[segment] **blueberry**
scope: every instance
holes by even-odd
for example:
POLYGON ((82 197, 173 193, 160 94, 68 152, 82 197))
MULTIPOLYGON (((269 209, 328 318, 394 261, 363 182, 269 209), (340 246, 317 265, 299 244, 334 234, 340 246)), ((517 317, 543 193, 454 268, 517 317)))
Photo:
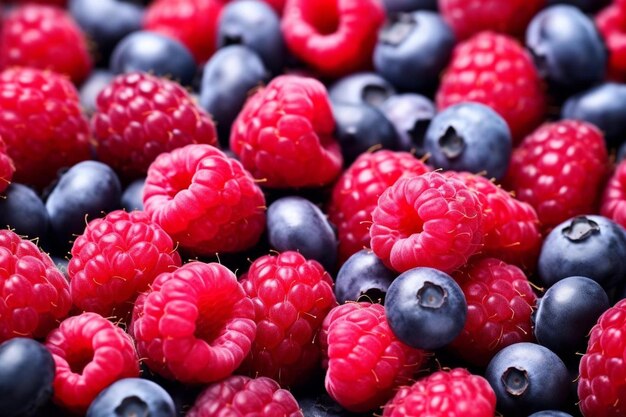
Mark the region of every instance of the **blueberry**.
POLYGON ((626 142, 622 143, 617 150, 616 159, 616 164, 618 164, 625 159, 626 159, 626 142))
POLYGON ((315 205, 308 200, 298 196, 289 196, 277 199, 269 207, 267 213, 267 230, 269 243, 275 249, 281 252, 291 250, 300 252, 305 258, 316 260, 322 264, 327 271, 334 271, 337 258, 337 243, 334 231, 323 212, 315 205))
POLYGON ((181 42, 163 34, 149 31, 136 31, 123 38, 117 45, 112 53, 110 65, 111 71, 117 74, 139 71, 152 73, 158 76, 166 76, 178 81, 184 85, 191 85, 196 73, 196 63, 190 51, 181 42))
POLYGON ((383 0, 384 7, 389 14, 399 12, 410 12, 418 10, 430 10, 435 11, 438 9, 437 0, 383 0))
POLYGON ((342 407, 325 392, 315 393, 304 396, 297 396, 296 398, 304 417, 356 417, 357 414, 349 412, 342 407))
POLYGON ((86 417, 132 417, 136 416, 149 417, 176 417, 176 410, 172 398, 163 388, 154 382, 146 379, 136 378, 125 378, 115 382, 99 394, 91 404, 87 412, 86 417))
POLYGON ((51 256, 51 258, 56 267, 60 270, 67 279, 68 277, 68 269, 69 261, 67 258, 63 258, 55 256, 51 256))
POLYGON ((526 32, 526 44, 532 55, 536 66, 541 76, 546 79, 555 92, 563 90, 567 92, 580 91, 604 79, 607 59, 607 50, 604 43, 591 18, 576 7, 569 5, 556 5, 547 8, 537 14, 531 21, 526 32))
POLYGON ((474 173, 485 172, 488 177, 492 177, 498 180, 502 179, 508 169, 512 148, 512 140, 510 130, 505 120, 489 107, 482 104, 471 102, 464 102, 447 108, 433 118, 426 132, 424 143, 424 150, 431 155, 428 162, 434 166, 445 170, 466 171, 474 173))
POLYGON ((619 225, 606 217, 595 215, 588 215, 571 218, 555 227, 546 237, 543 242, 538 261, 538 274, 542 282, 549 288, 561 279, 572 276, 583 276, 588 277, 599 283, 607 291, 626 281, 626 231, 619 225))
POLYGON ((590 278, 579 276, 573 276, 562 279, 549 288, 539 300, 537 309, 534 315, 534 333, 538 343, 558 354, 563 352, 570 353, 586 347, 586 337, 600 315, 610 307, 609 299, 606 293, 598 283, 590 278))
POLYGON ((548 0, 547 5, 563 4, 567 4, 578 7, 583 11, 588 13, 592 12, 597 11, 605 6, 610 3, 610 0, 548 0))
POLYGON ((24 417, 32 415, 51 398, 53 391, 53 384, 55 373, 55 365, 52 356, 45 346, 33 339, 17 337, 6 341, 0 344, 0 409, 3 417, 24 417))
POLYGON ((553 352, 547 348, 537 344, 524 342, 510 345, 504 348, 494 356, 486 368, 485 377, 495 392, 497 400, 497 410, 508 417, 525 416, 537 411, 549 409, 559 409, 567 398, 569 383, 569 373, 563 361, 553 352))
POLYGON ((42 200, 34 190, 24 185, 13 182, 9 186, 0 200, 0 228, 6 228, 7 226, 18 234, 33 239, 37 238, 44 239, 48 232, 49 222, 49 217, 44 204, 42 200))
POLYGON ((335 283, 335 295, 339 305, 349 301, 357 301, 384 302, 386 293, 390 284, 396 278, 397 273, 387 268, 379 258, 369 249, 363 249, 350 257, 341 267, 338 272, 335 283))
POLYGON ((381 30, 378 42, 375 48, 373 58, 376 71, 393 84, 398 90, 425 93, 430 93, 438 84, 440 74, 449 61, 455 42, 455 38, 452 30, 438 13, 430 11, 417 11, 410 13, 402 13, 391 16, 389 21, 381 30))
POLYGON ((89 115, 93 114, 97 108, 97 97, 103 89, 113 81, 115 74, 107 70, 97 69, 92 71, 87 79, 80 87, 79 93, 80 103, 85 113, 89 115))
POLYGON ((460 287, 448 274, 436 269, 425 267, 417 267, 400 274, 389 286, 385 300, 385 311, 390 328, 399 339, 410 346, 421 349, 438 349, 452 342, 462 330, 465 324, 467 312, 467 303, 460 287))
POLYGON ((121 207, 127 211, 138 210, 144 210, 143 201, 143 193, 145 182, 145 178, 139 178, 130 183, 124 190, 121 196, 121 207))
POLYGON ((331 101, 335 103, 360 104, 367 104, 378 107, 389 97, 395 93, 393 86, 381 76, 372 72, 358 72, 341 78, 332 84, 328 90, 331 101))
POLYGON ((572 417, 572 415, 561 411, 555 410, 545 410, 543 411, 539 411, 532 414, 527 417, 572 417))

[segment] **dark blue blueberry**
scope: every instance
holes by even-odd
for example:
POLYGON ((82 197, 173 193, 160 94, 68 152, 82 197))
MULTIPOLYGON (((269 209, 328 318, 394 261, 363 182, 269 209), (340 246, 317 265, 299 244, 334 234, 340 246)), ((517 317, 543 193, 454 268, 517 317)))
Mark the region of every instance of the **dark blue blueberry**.
POLYGON ((467 313, 467 302, 461 289, 455 281, 448 274, 436 269, 424 267, 417 267, 400 274, 389 286, 385 300, 385 309, 387 320, 392 331, 401 341, 415 348, 431 350, 443 347, 451 342, 459 335, 465 324, 467 313))
POLYGON ((3 417, 26 417, 32 415, 51 398, 53 391, 53 384, 55 373, 55 365, 51 354, 41 343, 29 338, 12 338, 0 344, 0 409, 3 417))
POLYGON ((596 11, 602 8, 611 2, 608 0, 548 0, 547 3, 549 5, 563 4, 567 4, 578 7, 583 11, 588 13, 596 11))
POLYGON ((298 196, 289 196, 277 199, 269 207, 267 213, 267 227, 268 239, 271 247, 280 252, 291 250, 300 252, 305 258, 316 260, 322 264, 327 271, 334 271, 337 257, 337 243, 334 231, 323 212, 315 205, 308 200, 298 196))
POLYGON ((257 54, 269 70, 275 74, 283 71, 286 53, 286 48, 284 43, 280 26, 280 19, 272 7, 264 2, 256 0, 241 0, 225 4, 219 20, 217 38, 217 43, 219 48, 229 45, 236 44, 245 45, 257 54))
POLYGON ((526 44, 532 55, 536 66, 541 76, 546 79, 555 92, 566 91, 560 95, 566 95, 570 92, 579 91, 604 80, 607 58, 607 51, 604 43, 591 18, 576 7, 568 5, 556 5, 547 8, 537 14, 530 23, 526 33, 526 44))
POLYGON ((402 13, 390 16, 389 21, 381 31, 374 53, 374 64, 376 71, 394 85, 398 90, 425 93, 430 93, 436 88, 442 71, 449 61, 455 42, 455 38, 451 29, 439 14, 431 11, 418 11, 410 13, 402 13))
POLYGON ((111 71, 117 74, 139 71, 152 73, 158 76, 165 76, 178 81, 184 85, 191 85, 196 73, 197 68, 195 60, 189 50, 181 42, 163 34, 149 31, 136 31, 123 38, 116 46, 111 56, 110 67, 111 71))
POLYGON ((79 92, 80 102, 83 109, 89 116, 95 112, 97 107, 96 103, 97 97, 102 90, 113 81, 115 74, 107 70, 97 69, 92 71, 88 78, 81 86, 79 92))
POLYGON ((68 273, 67 268, 68 270, 69 261, 67 258, 63 258, 56 256, 51 256, 51 258, 54 263, 59 270, 63 273, 66 278, 68 278, 68 273))
POLYGON ((616 164, 618 164, 625 159, 626 159, 626 142, 622 143, 617 150, 616 159, 616 164))
POLYGON ((393 86, 381 76, 373 72, 361 72, 352 74, 339 79, 329 87, 329 95, 331 100, 335 103, 360 104, 367 104, 378 107, 389 97, 395 93, 393 86))
POLYGON ((547 348, 537 344, 524 342, 507 346, 495 355, 486 368, 485 377, 495 392, 497 400, 496 408, 499 413, 508 417, 525 417, 534 412, 549 409, 560 409, 567 397, 570 383, 568 370, 562 360, 553 352, 547 348))
POLYGON ((572 415, 565 412, 560 411, 556 410, 543 410, 545 411, 540 411, 532 414, 527 417, 572 417, 572 415))
POLYGON ((534 333, 538 343, 558 354, 565 353, 571 353, 586 347, 586 337, 600 315, 611 306, 606 293, 598 283, 590 278, 579 276, 573 276, 562 279, 549 288, 538 301, 538 305, 533 317, 534 323, 534 333))
POLYGON ((126 378, 117 381, 101 392, 94 400, 91 404, 87 412, 86 417, 133 417, 137 416, 146 417, 176 417, 176 411, 174 403, 171 397, 166 390, 154 382, 146 379, 134 378, 126 378))
POLYGON ((42 200, 34 190, 24 185, 15 182, 10 184, 5 192, 3 197, 0 197, 0 228, 6 228, 7 226, 18 234, 33 239, 37 238, 44 239, 48 233, 49 221, 49 217, 44 204, 42 200))
POLYGON ((508 169, 512 148, 512 140, 510 130, 505 120, 489 107, 479 103, 465 102, 447 108, 433 118, 426 132, 424 143, 424 149, 430 156, 428 163, 444 170, 467 171, 474 173, 485 172, 488 177, 492 177, 498 180, 502 179, 508 169))
POLYGON ((389 286, 393 280, 397 277, 397 273, 387 268, 380 259, 369 249, 364 249, 351 256, 341 267, 338 272, 335 283, 335 295, 339 304, 343 304, 347 301, 366 301, 383 303, 389 286))
POLYGON ((346 410, 335 401, 325 392, 316 393, 296 396, 296 400, 297 400, 304 417, 356 417, 357 415, 346 410))
POLYGON ((626 232, 620 225, 605 217, 596 215, 576 216, 564 222, 556 227, 548 234, 543 243, 538 261, 538 275, 545 286, 550 287, 560 280, 572 276, 584 276, 592 279, 597 282, 607 291, 626 282, 626 232))
POLYGON ((384 7, 388 13, 405 12, 410 12, 418 10, 429 10, 436 11, 438 7, 437 0, 383 0, 384 7))
POLYGON ((217 128, 221 145, 227 149, 231 126, 253 89, 259 86, 268 79, 268 73, 259 56, 246 46, 238 45, 231 45, 218 50, 204 66, 200 90, 199 103, 213 118, 217 123, 217 128))
POLYGON ((144 210, 143 201, 143 193, 145 182, 145 178, 140 178, 130 183, 124 190, 121 197, 121 207, 127 211, 138 210, 144 210))

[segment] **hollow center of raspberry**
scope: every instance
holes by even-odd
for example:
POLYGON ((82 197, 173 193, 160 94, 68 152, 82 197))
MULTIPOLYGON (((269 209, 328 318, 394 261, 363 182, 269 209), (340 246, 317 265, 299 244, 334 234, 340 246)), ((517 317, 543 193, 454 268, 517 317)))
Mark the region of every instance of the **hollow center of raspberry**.
POLYGON ((150 417, 150 410, 147 404, 140 398, 136 396, 129 396, 131 397, 124 398, 120 404, 116 407, 114 411, 116 417, 150 417))
POLYGON ((199 301, 199 315, 196 321, 195 337, 204 341, 210 344, 223 332, 231 314, 231 308, 219 302, 219 299, 212 298, 210 299, 206 298, 199 301))
POLYGON ((514 367, 509 367, 503 374, 501 379, 503 384, 505 388, 508 393, 514 396, 521 396, 528 389, 529 383, 528 374, 525 370, 514 367))
POLYGON ((76 374, 82 374, 85 367, 92 361, 94 356, 94 352, 92 348, 87 346, 80 346, 74 345, 70 350, 66 352, 66 359, 69 365, 72 372, 76 374))
POLYGON ((418 304, 422 307, 433 309, 437 309, 442 307, 445 303, 447 298, 447 291, 439 285, 426 281, 417 293, 418 304))
POLYGON ((466 146, 464 138, 458 133, 454 127, 450 126, 446 130, 442 136, 438 139, 438 144, 443 154, 449 159, 453 159, 459 157, 463 152, 466 146))
POLYGON ((169 187, 167 191, 169 196, 173 198, 181 191, 188 189, 192 182, 193 174, 188 172, 180 172, 173 176, 169 180, 169 187))
POLYGON ((338 0, 318 0, 314 1, 304 1, 299 3, 302 7, 302 17, 321 35, 328 35, 336 32, 339 28, 340 18, 338 7, 338 0))
POLYGON ((417 25, 417 23, 410 13, 398 13, 390 16, 387 23, 380 32, 380 41, 386 44, 396 46, 402 44, 411 34, 417 25))
POLYGON ((580 216, 575 218, 571 221, 569 225, 562 230, 562 234, 569 240, 573 242, 577 242, 585 240, 594 234, 600 232, 600 228, 598 224, 592 220, 587 218, 588 217, 580 216))

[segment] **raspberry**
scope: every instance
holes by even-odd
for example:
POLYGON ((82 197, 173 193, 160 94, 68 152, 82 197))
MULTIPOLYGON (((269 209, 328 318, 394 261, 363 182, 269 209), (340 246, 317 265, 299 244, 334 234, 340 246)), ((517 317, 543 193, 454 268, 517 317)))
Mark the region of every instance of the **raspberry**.
POLYGON ((369 228, 371 223, 371 214, 381 194, 401 177, 412 175, 418 175, 428 172, 430 168, 409 153, 382 150, 377 152, 370 152, 360 155, 351 166, 342 173, 334 187, 328 209, 328 215, 331 222, 337 227, 340 261, 344 262, 353 254, 364 248, 370 248, 369 228))
POLYGON ((294 396, 288 391, 282 388, 272 379, 265 377, 252 378, 236 375, 211 385, 202 391, 192 407, 185 416, 190 417, 218 417, 225 416, 226 409, 229 417, 300 417, 304 416, 294 396))
POLYGON ((332 279, 318 262, 306 259, 297 252, 288 251, 274 256, 268 255, 259 258, 252 263, 248 272, 242 279, 242 285, 246 293, 254 302, 257 331, 251 351, 242 368, 252 375, 271 377, 286 388, 303 382, 319 367, 320 351, 315 339, 324 318, 330 309, 336 305, 332 279))
POLYGON ((178 40, 186 46, 200 65, 209 59, 216 49, 217 27, 218 21, 223 5, 220 0, 157 0, 147 8, 143 25, 146 30, 162 33, 178 40))
POLYGON ((64 408, 78 414, 85 412, 92 401, 101 391, 119 379, 139 376, 139 360, 131 338, 119 327, 96 313, 89 312, 65 319, 58 328, 50 332, 45 343, 54 360, 56 369, 54 383, 54 400, 64 408))
POLYGON ((327 370, 325 381, 326 388, 331 397, 347 410, 358 412, 371 410, 382 405, 391 397, 398 386, 406 384, 421 367, 425 359, 425 352, 408 346, 398 340, 390 329, 385 316, 385 311, 382 305, 363 302, 354 302, 341 305, 332 309, 324 320, 320 336, 320 341, 325 357, 324 365, 327 370))
POLYGON ((386 18, 384 8, 380 0, 288 0, 285 5, 281 25, 283 36, 288 47, 292 53, 322 75, 336 77, 367 68, 372 66, 372 54, 378 38, 378 31, 386 18))
POLYGON ((576 215, 595 213, 599 197, 609 169, 609 160, 603 135, 596 127, 583 121, 563 120, 543 125, 523 140, 519 147, 514 150, 505 182, 519 200, 527 202, 533 206, 544 229, 547 230, 576 215))
POLYGON ((90 222, 82 235, 75 240, 71 252, 72 257, 69 262, 67 270, 70 279, 72 302, 83 311, 92 311, 104 316, 116 316, 124 321, 131 311, 135 299, 139 293, 145 291, 158 274, 176 269, 182 263, 179 254, 175 251, 173 241, 160 226, 152 222, 147 214, 141 211, 126 212, 119 210, 110 213, 103 218, 96 219, 90 222))
POLYGON ((600 214, 611 219, 622 226, 626 228, 626 159, 625 161, 620 162, 608 182, 604 190, 602 197, 600 209, 600 214))
POLYGON ((86 118, 82 115, 77 89, 64 77, 52 72, 29 68, 13 68, 0 72, 0 136, 6 144, 8 153, 15 165, 14 181, 44 187, 55 177, 59 169, 90 158, 89 141, 89 127, 86 118))
POLYGON ((168 153, 161 154, 149 168, 143 195, 144 209, 168 234, 184 248, 199 254, 214 254, 218 252, 236 252, 252 247, 259 239, 265 227, 265 197, 249 173, 245 171, 238 161, 227 156, 215 147, 208 145, 188 145, 168 153))
POLYGON ((168 378, 173 378, 184 383, 208 383, 228 377, 242 362, 250 350, 256 331, 254 306, 232 272, 222 265, 215 263, 190 262, 175 271, 159 275, 153 283, 149 291, 140 295, 135 303, 131 333, 135 338, 139 354, 150 369, 168 378))
POLYGON ((195 103, 187 91, 182 88, 178 83, 144 73, 132 73, 117 76, 97 97, 97 108, 92 118, 93 135, 97 143, 97 152, 100 159, 126 177, 132 178, 144 176, 148 167, 159 154, 193 143, 217 145, 216 130, 211 117, 195 103))
POLYGON ((417 176, 402 178, 389 188, 382 194, 372 215, 373 223, 370 229, 372 251, 389 266, 399 272, 420 266, 435 268, 445 272, 450 272, 466 263, 468 258, 480 249, 483 238, 482 207, 476 194, 456 178, 447 178, 438 172, 430 172, 417 176))
POLYGON ((68 12, 58 7, 44 5, 26 4, 14 8, 4 17, 0 37, 0 67, 22 66, 49 70, 69 76, 74 83, 79 84, 87 78, 93 66, 84 34, 68 12))
POLYGON ((461 368, 457 368, 447 371, 442 370, 434 373, 425 378, 419 380, 410 386, 401 387, 392 399, 384 406, 383 417, 416 417, 420 416, 439 417, 491 417, 495 416, 496 397, 494 392, 487 380, 480 376, 471 374, 468 370, 461 368))
POLYGON ((71 307, 70 293, 68 284, 62 273, 58 270, 49 256, 39 250, 31 241, 25 240, 10 230, 0 230, 0 342, 18 336, 40 338, 45 337, 49 331, 57 326, 59 321, 66 317, 71 307))
MULTIPOLYGON (((530 56, 516 40, 507 36, 490 32, 482 32, 456 45, 449 65, 445 71, 436 95, 437 108, 441 110, 458 103, 468 101, 475 101, 489 106, 503 117, 509 125, 514 141, 518 142, 542 122, 546 109, 546 98, 543 84, 530 56)), ((502 4, 509 3, 495 0, 502 4)))
POLYGON ((486 366, 493 356, 503 348, 514 343, 533 341, 533 333, 531 325, 531 315, 537 299, 525 274, 517 267, 493 258, 483 258, 474 260, 460 270, 453 273, 453 277, 462 289, 468 304, 468 313, 464 328, 459 336, 452 342, 451 347, 461 358, 475 365, 486 366))
POLYGON ((282 15, 283 10, 285 6, 287 0, 263 0, 267 3, 271 6, 272 6, 275 11, 280 15, 282 15))
POLYGON ((324 85, 312 78, 290 75, 283 75, 275 78, 264 88, 259 90, 249 99, 233 124, 230 139, 230 147, 255 178, 262 179, 267 187, 300 187, 325 185, 334 180, 340 172, 342 165, 342 157, 339 146, 333 137, 335 123, 328 95, 324 85))
POLYGON ((579 366, 580 376, 578 382, 578 396, 580 400, 579 407, 585 417, 617 417, 626 415, 626 368, 625 364, 626 342, 626 300, 621 300, 602 314, 591 331, 586 352, 582 357, 579 366))
POLYGON ((605 43, 609 53, 607 69, 607 78, 622 81, 626 80, 626 7, 616 2, 609 5, 598 13, 595 18, 596 26, 605 43))
POLYGON ((13 175, 15 171, 15 166, 12 159, 8 154, 6 144, 0 136, 0 192, 4 192, 11 182, 13 175))

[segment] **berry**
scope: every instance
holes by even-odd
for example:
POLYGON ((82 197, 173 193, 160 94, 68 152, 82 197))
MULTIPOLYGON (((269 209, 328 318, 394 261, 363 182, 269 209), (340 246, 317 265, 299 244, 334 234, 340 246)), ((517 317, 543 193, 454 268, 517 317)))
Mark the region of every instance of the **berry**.
POLYGON ((111 71, 102 69, 93 70, 90 75, 81 85, 79 92, 80 103, 84 113, 90 117, 97 109, 97 97, 103 89, 113 82, 115 75, 111 71))
POLYGON ((390 285, 397 276, 396 273, 388 269, 376 255, 370 249, 363 249, 350 256, 346 262, 342 265, 337 274, 335 282, 335 294, 339 304, 343 304, 350 301, 363 301, 376 302, 384 304, 386 294, 390 285))
POLYGON ((330 98, 333 103, 362 104, 368 104, 375 107, 379 107, 386 99, 395 93, 394 87, 380 75, 374 72, 357 72, 343 77, 334 82, 329 88, 329 94, 330 98))
POLYGON ((232 374, 237 369, 249 352, 256 332, 254 303, 246 295, 234 274, 224 266, 214 263, 189 262, 177 270, 159 275, 146 293, 141 294, 135 303, 131 333, 135 338, 137 349, 145 364, 153 371, 168 378, 173 378, 184 383, 207 383, 222 379, 232 374))
POLYGON ((268 255, 258 258, 251 264, 247 274, 242 277, 242 285, 247 295, 254 303, 257 331, 250 353, 243 365, 243 369, 250 375, 270 377, 284 387, 289 387, 306 381, 319 365, 320 351, 315 339, 324 318, 330 309, 336 305, 331 277, 318 262, 307 259, 297 252, 287 251, 274 256, 268 255))
POLYGON ((527 417, 573 417, 569 414, 561 411, 555 410, 543 410, 545 411, 540 411, 532 414, 527 417))
POLYGON ((384 406, 383 417, 417 417, 426 415, 436 417, 457 417, 468 416, 470 412, 473 417, 493 417, 495 413, 496 398, 493 390, 482 376, 471 374, 468 370, 461 368, 437 371, 427 377, 418 380, 410 386, 401 387, 392 399, 384 406))
POLYGON ((97 144, 97 152, 100 160, 108 164, 125 177, 134 178, 145 174, 148 167, 159 154, 194 143, 216 144, 216 131, 210 116, 200 109, 187 92, 177 83, 144 73, 132 73, 116 77, 113 82, 100 93, 97 99, 97 110, 92 118, 93 133, 97 144))
POLYGON ((546 110, 546 99, 542 82, 529 54, 516 40, 505 35, 488 32, 482 32, 455 46, 450 64, 445 71, 436 95, 437 108, 441 110, 455 104, 468 101, 475 101, 489 106, 503 117, 509 126, 513 139, 517 143, 527 134, 540 124, 546 110))
POLYGON ((611 219, 626 229, 626 161, 622 160, 617 166, 615 170, 606 185, 603 192, 600 208, 600 214, 611 219))
POLYGON ((428 10, 437 10, 437 0, 383 0, 383 3, 388 14, 398 12, 408 12, 421 9, 428 10))
POLYGON ((121 205, 124 210, 129 211, 138 210, 143 211, 143 193, 145 182, 145 178, 140 178, 130 183, 124 190, 121 197, 121 205))
POLYGON ((12 183, 5 191, 0 199, 0 227, 5 227, 9 228, 19 235, 24 236, 30 239, 40 239, 40 243, 46 244, 45 239, 50 222, 48 213, 43 202, 37 193, 31 188, 18 183, 12 183))
POLYGON ((264 186, 277 188, 319 186, 332 182, 339 174, 342 164, 340 149, 333 136, 335 127, 334 119, 325 86, 313 78, 290 75, 283 75, 275 78, 264 88, 260 89, 249 98, 232 126, 229 146, 255 178, 263 180, 264 186))
POLYGON ((626 9, 618 2, 613 2, 598 13, 594 19, 595 24, 605 44, 608 51, 607 76, 610 79, 623 81, 626 80, 626 45, 623 40, 626 39, 626 9))
POLYGON ((58 328, 51 331, 46 338, 46 346, 53 356, 56 369, 54 381, 54 401, 66 409, 75 413, 85 413, 89 405, 102 390, 119 379, 139 376, 139 360, 131 338, 124 330, 96 313, 88 312, 65 319, 58 328))
POLYGON ((115 382, 101 392, 94 400, 89 407, 86 417, 109 417, 117 414, 121 416, 130 416, 143 415, 147 417, 173 417, 177 416, 173 400, 166 390, 156 383, 146 379, 134 378, 124 378, 115 382))
POLYGON ((12 178, 15 171, 15 166, 12 160, 7 151, 5 142, 0 138, 0 193, 4 192, 8 188, 11 183, 12 178))
POLYGON ((475 193, 456 178, 447 178, 438 172, 430 172, 421 175, 399 179, 380 196, 377 206, 372 214, 373 223, 370 229, 372 251, 398 273, 419 266, 436 268, 444 272, 450 272, 466 263, 467 259, 480 249, 483 239, 482 205, 475 193))

